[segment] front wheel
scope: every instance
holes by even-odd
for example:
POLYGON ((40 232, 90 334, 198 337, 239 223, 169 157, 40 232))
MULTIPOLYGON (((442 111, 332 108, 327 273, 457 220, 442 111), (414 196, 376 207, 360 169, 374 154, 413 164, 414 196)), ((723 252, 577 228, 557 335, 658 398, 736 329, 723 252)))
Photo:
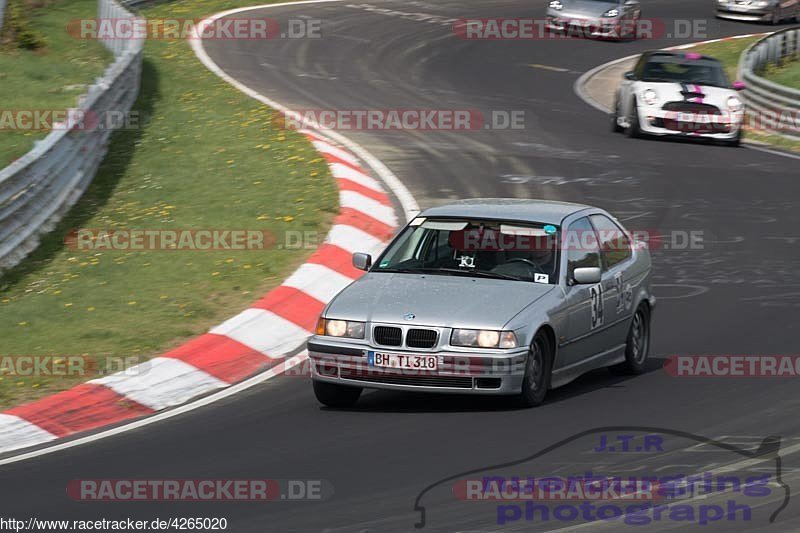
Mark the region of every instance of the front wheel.
POLYGON ((740 147, 742 138, 743 136, 741 128, 733 139, 724 141, 724 145, 731 147, 740 147))
POLYGON ((639 116, 636 101, 634 100, 631 105, 630 114, 628 121, 628 125, 627 132, 628 136, 632 138, 638 138, 642 136, 640 125, 639 116))
POLYGON ((610 367, 611 371, 616 374, 639 374, 644 373, 649 353, 650 333, 650 315, 649 310, 645 304, 640 304, 633 317, 626 340, 625 355, 625 362, 610 367))
POLYGON ((612 115, 612 132, 619 133, 623 131, 623 128, 620 126, 618 121, 619 117, 619 96, 615 100, 614 109, 612 115))
POLYGON ((313 387, 315 395, 318 401, 324 405, 335 408, 350 407, 354 405, 358 400, 362 391, 362 388, 341 385, 321 381, 313 380, 313 387))
POLYGON ((525 370, 520 399, 523 406, 528 407, 536 407, 543 403, 549 387, 552 361, 550 346, 548 341, 542 333, 537 333, 532 344, 526 359, 525 370))

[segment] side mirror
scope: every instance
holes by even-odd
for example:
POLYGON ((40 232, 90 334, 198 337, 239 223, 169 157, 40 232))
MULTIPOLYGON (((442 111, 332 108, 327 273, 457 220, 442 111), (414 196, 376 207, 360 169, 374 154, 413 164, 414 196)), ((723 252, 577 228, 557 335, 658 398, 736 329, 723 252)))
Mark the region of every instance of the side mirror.
POLYGON ((370 268, 372 264, 372 260, 371 255, 364 253, 354 253, 352 259, 353 266, 358 269, 366 271, 370 268))
POLYGON ((633 71, 629 71, 624 74, 624 78, 627 80, 635 81, 635 75, 633 71))
POLYGON ((741 81, 735 81, 733 84, 733 89, 737 91, 741 91, 745 89, 747 87, 746 86, 745 82, 741 81))
POLYGON ((582 267, 580 268, 575 268, 573 272, 573 279, 578 284, 593 284, 601 282, 602 273, 600 267, 582 267))

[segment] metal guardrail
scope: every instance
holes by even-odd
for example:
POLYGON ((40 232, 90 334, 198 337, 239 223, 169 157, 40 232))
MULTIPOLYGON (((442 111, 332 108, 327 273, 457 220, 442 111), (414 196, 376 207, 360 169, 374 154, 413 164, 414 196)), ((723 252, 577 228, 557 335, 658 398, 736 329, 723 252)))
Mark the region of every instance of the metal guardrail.
POLYGON ((800 90, 777 84, 762 77, 764 69, 769 65, 791 60, 800 61, 800 27, 794 27, 774 33, 758 41, 743 52, 739 64, 739 76, 746 84, 744 97, 750 122, 757 121, 758 127, 800 141, 800 90))
MULTIPOLYGON (((101 161, 107 152, 109 137, 116 127, 108 117, 126 114, 130 111, 138 95, 141 71, 143 39, 109 39, 101 41, 115 55, 115 60, 88 89, 77 108, 68 110, 69 115, 75 117, 91 117, 97 128, 85 124, 55 128, 28 153, 0 171, 0 271, 14 266, 38 246, 41 234, 53 229, 59 220, 82 195, 93 178, 101 161)), ((135 18, 132 14, 114 0, 98 0, 98 17, 112 19, 135 18)))

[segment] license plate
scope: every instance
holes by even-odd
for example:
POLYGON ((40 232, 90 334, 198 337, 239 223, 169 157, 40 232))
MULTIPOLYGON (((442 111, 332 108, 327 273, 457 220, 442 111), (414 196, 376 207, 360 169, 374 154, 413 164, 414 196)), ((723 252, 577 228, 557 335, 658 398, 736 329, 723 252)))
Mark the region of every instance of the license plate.
POLYGON ((678 122, 686 123, 690 123, 707 124, 711 123, 715 120, 714 116, 707 113, 679 113, 677 117, 678 122))
POLYGON ((438 369, 438 364, 437 357, 433 355, 392 354, 380 352, 368 351, 368 365, 376 367, 399 369, 422 370, 434 371, 438 369))

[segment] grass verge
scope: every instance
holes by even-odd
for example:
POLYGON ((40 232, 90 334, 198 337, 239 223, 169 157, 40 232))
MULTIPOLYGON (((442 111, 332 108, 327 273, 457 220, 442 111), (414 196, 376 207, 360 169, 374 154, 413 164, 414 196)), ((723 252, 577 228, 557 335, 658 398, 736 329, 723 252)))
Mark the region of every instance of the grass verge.
MULTIPOLYGON (((729 77, 733 80, 737 79, 738 63, 742 53, 746 48, 760 39, 762 37, 752 37, 718 42, 701 45, 690 48, 689 50, 715 57, 723 63, 729 77)), ((770 145, 777 148, 796 153, 800 153, 800 143, 779 135, 769 134, 761 130, 755 129, 745 126, 745 135, 747 139, 770 145)), ((785 84, 785 82, 769 77, 775 82, 785 84)), ((797 75, 800 76, 800 66, 797 70, 797 75)))
POLYGON ((779 66, 770 66, 763 74, 765 78, 778 84, 786 86, 800 89, 800 57, 793 61, 788 61, 779 66))
MULTIPOLYGON (((75 251, 64 246, 65 235, 75 228, 116 229, 250 229, 270 231, 281 241, 287 231, 325 234, 338 207, 338 192, 324 161, 303 136, 274 126, 271 110, 237 91, 203 67, 185 41, 149 41, 146 45, 142 85, 136 108, 142 121, 139 128, 116 132, 108 155, 87 193, 30 258, 0 279, 0 336, 3 340, 1 356, 31 355, 59 357, 81 355, 94 359, 102 372, 108 357, 144 360, 159 354, 202 332, 242 309, 276 285, 310 254, 310 250, 275 247, 262 251, 136 251, 75 251)), ((13 405, 90 380, 94 375, 64 376, 19 376, 0 365, 0 408, 13 405)), ((156 6, 143 12, 148 17, 199 17, 252 2, 209 0, 185 0, 156 6)), ((85 0, 62 0, 64 10, 85 0)))
POLYGON ((13 0, 10 5, 0 52, 0 100, 2 107, 0 114, 0 169, 28 152, 33 146, 34 141, 45 137, 49 131, 16 129, 18 116, 13 112, 25 110, 58 110, 76 106, 79 95, 84 94, 87 85, 100 75, 113 58, 103 45, 96 41, 72 39, 65 30, 67 23, 72 19, 96 17, 97 0, 74 0, 57 2, 35 8, 28 8, 29 0, 13 0), (7 36, 10 31, 11 15, 16 11, 24 11, 25 19, 30 28, 20 32, 34 32, 42 42, 42 46, 34 49, 24 48, 18 40, 7 36))

